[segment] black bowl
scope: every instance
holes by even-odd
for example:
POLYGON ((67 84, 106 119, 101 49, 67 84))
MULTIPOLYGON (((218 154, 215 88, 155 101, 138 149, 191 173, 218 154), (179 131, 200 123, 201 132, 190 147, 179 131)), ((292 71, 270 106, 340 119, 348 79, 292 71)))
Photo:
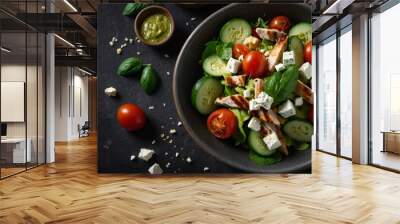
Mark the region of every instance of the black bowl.
POLYGON ((173 96, 178 114, 186 129, 191 136, 201 148, 223 162, 231 166, 247 172, 266 173, 285 173, 308 172, 311 167, 311 154, 310 150, 304 151, 293 151, 279 163, 273 165, 263 166, 258 165, 249 159, 248 151, 242 147, 235 147, 231 142, 218 140, 207 130, 206 123, 206 117, 199 114, 192 105, 190 98, 192 86, 203 74, 199 62, 203 50, 206 43, 219 34, 219 31, 225 22, 232 18, 238 17, 243 18, 249 21, 254 21, 259 17, 265 17, 272 18, 273 16, 284 15, 289 17, 293 24, 300 22, 311 22, 311 10, 306 4, 268 4, 258 3, 256 4, 231 4, 221 9, 214 13, 202 22, 192 33, 186 41, 179 55, 174 69, 173 86, 173 96))

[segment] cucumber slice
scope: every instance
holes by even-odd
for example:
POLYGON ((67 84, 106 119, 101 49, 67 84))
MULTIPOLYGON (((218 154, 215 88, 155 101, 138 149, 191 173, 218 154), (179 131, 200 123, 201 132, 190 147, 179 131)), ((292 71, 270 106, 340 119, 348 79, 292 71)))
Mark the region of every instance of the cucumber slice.
POLYGON ((308 143, 303 143, 298 147, 296 148, 297 150, 302 151, 310 149, 311 145, 308 143))
POLYGON ((261 137, 260 132, 254 131, 252 130, 249 135, 248 138, 248 143, 250 148, 260 155, 264 156, 268 156, 276 152, 276 150, 271 150, 266 146, 261 137))
POLYGON ((234 18, 225 23, 220 32, 220 38, 222 42, 227 43, 234 43, 243 42, 243 40, 247 37, 251 35, 252 30, 250 25, 246 20, 237 18, 234 18))
POLYGON ((289 42, 288 46, 289 50, 290 50, 294 52, 295 60, 296 65, 300 67, 304 62, 304 55, 303 50, 304 48, 301 40, 296 36, 293 36, 289 38, 289 42))
POLYGON ((283 128, 283 132, 289 137, 297 141, 302 142, 311 142, 311 140, 313 133, 313 125, 306 121, 300 120, 291 120, 286 123, 283 128))
POLYGON ((303 44, 305 44, 312 40, 312 26, 310 23, 302 22, 303 23, 299 23, 292 27, 289 32, 289 37, 296 36, 301 40, 303 44))
POLYGON ((204 77, 202 78, 196 82, 192 89, 191 97, 192 105, 202 114, 208 114, 217 108, 216 107, 215 103, 216 98, 222 95, 224 90, 223 86, 220 82, 220 81, 214 78, 210 77, 204 77))
POLYGON ((228 71, 226 68, 226 63, 220 58, 216 55, 213 55, 206 58, 203 63, 203 70, 208 74, 212 76, 219 77, 230 73, 228 71))

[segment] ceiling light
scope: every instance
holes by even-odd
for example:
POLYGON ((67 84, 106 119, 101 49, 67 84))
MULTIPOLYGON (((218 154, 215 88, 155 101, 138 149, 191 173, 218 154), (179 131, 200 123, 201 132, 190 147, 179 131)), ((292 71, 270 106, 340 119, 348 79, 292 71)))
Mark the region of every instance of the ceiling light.
POLYGON ((65 4, 69 6, 74 12, 78 12, 78 10, 67 0, 63 0, 65 4))
POLYGON ((68 41, 62 37, 56 34, 53 35, 63 42, 69 46, 73 48, 75 48, 75 45, 68 41))
POLYGON ((10 53, 12 51, 4 47, 1 47, 1 51, 3 51, 7 53, 10 53))
POLYGON ((89 72, 85 70, 78 67, 78 71, 79 70, 84 73, 90 76, 92 76, 92 73, 89 72))

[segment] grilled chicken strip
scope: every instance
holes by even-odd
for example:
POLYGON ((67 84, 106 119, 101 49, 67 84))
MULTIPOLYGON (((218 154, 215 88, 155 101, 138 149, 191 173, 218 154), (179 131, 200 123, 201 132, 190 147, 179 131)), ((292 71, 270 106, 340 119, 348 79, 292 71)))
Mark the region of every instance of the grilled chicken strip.
POLYGON ((248 110, 249 108, 249 102, 242 96, 238 94, 234 95, 225 97, 220 97, 216 99, 215 103, 218 105, 219 105, 231 108, 237 108, 245 110, 248 110))
POLYGON ((262 91, 263 93, 264 87, 264 80, 259 78, 255 78, 257 79, 254 79, 254 88, 255 94, 254 94, 256 98, 262 91))
POLYGON ((247 75, 237 75, 233 76, 226 76, 224 77, 226 85, 233 87, 240 86, 238 87, 242 87, 245 86, 247 75))
POLYGON ((288 38, 285 34, 285 36, 280 37, 278 41, 274 47, 271 51, 268 58, 268 69, 271 73, 274 69, 275 65, 279 63, 281 61, 283 54, 287 47, 288 38))
POLYGON ((281 143, 281 145, 279 148, 279 149, 283 154, 287 156, 289 154, 286 142, 285 141, 284 137, 279 128, 274 125, 270 123, 265 123, 262 125, 261 132, 262 133, 264 137, 265 136, 271 133, 272 131, 276 133, 281 143))
POLYGON ((278 127, 280 127, 281 123, 277 114, 272 110, 266 110, 262 108, 261 109, 257 111, 257 115, 256 115, 261 121, 274 124, 275 125, 278 127))
POLYGON ((260 38, 269 40, 274 41, 278 40, 281 37, 287 34, 285 34, 285 33, 276 29, 260 28, 256 28, 256 32, 260 38))
POLYGON ((297 81, 296 90, 296 94, 304 98, 308 103, 313 104, 313 92, 311 88, 310 88, 305 84, 299 80, 297 81))

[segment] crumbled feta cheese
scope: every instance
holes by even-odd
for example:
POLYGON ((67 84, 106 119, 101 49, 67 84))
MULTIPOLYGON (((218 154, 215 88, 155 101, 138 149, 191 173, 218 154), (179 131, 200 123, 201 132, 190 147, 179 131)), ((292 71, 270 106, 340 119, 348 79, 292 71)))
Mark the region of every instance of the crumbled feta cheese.
POLYGON ((249 110, 251 111, 255 111, 260 109, 261 107, 261 105, 254 99, 252 100, 250 100, 249 103, 249 110))
POLYGON ((303 104, 303 98, 301 97, 297 97, 295 100, 295 106, 302 106, 303 104))
POLYGON ((263 138, 264 143, 265 143, 270 150, 273 150, 279 148, 281 145, 281 143, 276 133, 274 132, 271 133, 263 138))
POLYGON ((149 106, 148 109, 150 110, 152 110, 156 107, 152 106, 149 106))
POLYGON ((260 107, 262 107, 267 110, 269 110, 270 109, 273 102, 273 98, 264 92, 261 92, 255 99, 256 103, 260 105, 260 107))
POLYGON ((205 167, 204 166, 203 171, 208 171, 209 169, 209 167, 205 167))
POLYGON ((121 45, 120 48, 122 49, 126 47, 128 45, 125 43, 121 45))
POLYGON ((251 90, 250 90, 247 89, 243 91, 243 96, 248 99, 252 97, 252 93, 251 90))
POLYGON ((283 63, 285 66, 292 65, 296 63, 295 60, 295 58, 294 51, 287 51, 283 53, 283 60, 282 58, 283 63))
POLYGON ((189 157, 187 157, 186 160, 187 163, 191 163, 192 161, 193 160, 189 157))
POLYGON ((285 118, 291 117, 292 116, 296 114, 296 110, 293 104, 290 100, 287 100, 285 103, 280 106, 279 107, 278 111, 281 116, 285 118))
POLYGON ((175 154, 176 159, 178 156, 179 158, 179 153, 177 151, 175 154))
POLYGON ((104 90, 106 91, 104 91, 107 96, 113 97, 117 96, 117 92, 116 88, 112 87, 109 87, 104 90))
POLYGON ((182 126, 182 122, 179 121, 177 124, 177 126, 182 126))
POLYGON ((169 168, 171 164, 171 163, 168 162, 165 166, 167 168, 169 168))
POLYGON ((143 148, 141 148, 139 153, 138 157, 143 160, 146 161, 150 160, 155 152, 154 151, 154 150, 143 148))
POLYGON ((285 69, 285 65, 281 63, 280 63, 276 65, 275 64, 275 68, 277 72, 283 71, 285 69))
POLYGON ((114 42, 112 41, 110 41, 109 44, 111 47, 114 46, 114 42))
POLYGON ((131 161, 135 159, 137 157, 135 155, 131 155, 130 159, 131 161))
POLYGON ((228 60, 227 67, 226 65, 227 70, 231 73, 235 73, 234 74, 238 72, 240 68, 241 64, 242 63, 238 60, 233 58, 231 58, 228 60))
POLYGON ((122 52, 122 49, 121 48, 117 48, 116 52, 119 56, 122 52))
POLYGON ((163 173, 163 171, 161 167, 160 168, 159 164, 156 163, 152 165, 148 170, 149 173, 153 175, 158 175, 163 173))
POLYGON ((247 46, 250 50, 256 49, 259 45, 260 43, 260 39, 257 39, 259 38, 253 36, 249 36, 244 39, 243 44, 247 46))
POLYGON ((248 128, 249 128, 255 131, 260 131, 261 127, 261 123, 259 119, 255 117, 252 117, 249 122, 248 124, 248 128))
POLYGON ((171 134, 175 134, 176 133, 176 129, 170 129, 169 133, 171 134))
POLYGON ((299 71, 300 75, 301 75, 308 80, 312 78, 312 67, 310 63, 308 62, 304 63, 299 69, 299 71))

